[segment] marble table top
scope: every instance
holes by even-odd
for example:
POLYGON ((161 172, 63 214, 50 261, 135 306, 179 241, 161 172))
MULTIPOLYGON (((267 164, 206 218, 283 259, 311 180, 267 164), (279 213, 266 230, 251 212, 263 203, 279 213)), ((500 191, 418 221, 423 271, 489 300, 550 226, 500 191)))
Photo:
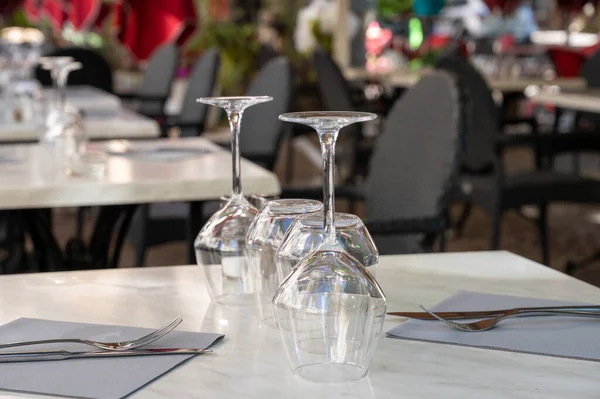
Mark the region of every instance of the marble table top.
MULTIPOLYGON (((171 140, 163 139, 131 142, 119 140, 89 144, 90 151, 121 150, 125 148, 136 150, 163 149, 167 148, 206 149, 213 152, 186 154, 179 159, 165 160, 158 156, 139 159, 121 156, 108 156, 106 163, 106 176, 100 179, 66 176, 56 167, 47 150, 39 144, 0 145, 0 209, 47 208, 54 207, 83 206, 216 199, 231 192, 232 177, 231 166, 231 153, 202 138, 187 138, 171 140)), ((242 181, 245 194, 278 194, 280 190, 276 175, 249 161, 242 159, 242 181)))
MULTIPOLYGON (((80 86, 68 86, 67 88, 66 97, 67 103, 85 112, 115 112, 121 109, 121 101, 119 97, 115 95, 94 87, 92 86, 82 85, 80 86)), ((45 95, 48 96, 52 95, 51 89, 44 89, 45 95)))
POLYGON ((545 92, 543 91, 535 95, 529 97, 529 100, 534 103, 543 104, 547 104, 566 109, 591 112, 600 113, 600 90, 596 89, 588 89, 581 92, 545 92))
MULTIPOLYGON (((85 114, 84 119, 85 130, 88 137, 93 140, 122 139, 155 138, 160 136, 160 125, 154 120, 125 109, 120 109, 114 112, 90 112, 85 114)), ((6 123, 0 122, 0 142, 29 142, 39 140, 39 127, 34 123, 29 122, 25 123, 6 123)))
MULTIPOLYGON (((582 90, 586 88, 587 84, 585 80, 581 78, 557 78, 550 81, 540 78, 513 78, 487 77, 488 84, 492 90, 496 90, 507 93, 510 92, 521 92, 530 86, 555 86, 569 90, 582 90)), ((354 80, 371 78, 380 80, 395 87, 404 88, 410 87, 417 83, 421 77, 426 75, 432 71, 432 69, 425 69, 417 71, 398 70, 383 74, 375 74, 367 72, 364 68, 357 68, 353 67, 344 69, 344 74, 348 80, 354 80)))
MULTIPOLYGON (((275 399, 284 398, 313 398, 386 399, 409 398, 429 399, 450 398, 511 398, 578 399, 598 397, 600 392, 599 363, 594 362, 385 338, 380 341, 369 376, 355 383, 326 385, 306 382, 290 373, 277 330, 258 327, 259 316, 253 310, 210 304, 202 270, 196 266, 144 268, 0 276, 0 320, 2 324, 20 317, 34 317, 70 321, 157 327, 179 314, 183 316, 182 330, 225 333, 225 341, 211 354, 196 357, 137 392, 133 398, 181 398, 188 397, 230 399, 245 398, 275 399)), ((387 296, 389 310, 419 310, 417 304, 431 306, 459 290, 465 290, 586 302, 600 302, 600 289, 508 252, 382 256, 377 276, 387 296)), ((384 324, 385 331, 397 325, 402 319, 389 317, 384 324)))

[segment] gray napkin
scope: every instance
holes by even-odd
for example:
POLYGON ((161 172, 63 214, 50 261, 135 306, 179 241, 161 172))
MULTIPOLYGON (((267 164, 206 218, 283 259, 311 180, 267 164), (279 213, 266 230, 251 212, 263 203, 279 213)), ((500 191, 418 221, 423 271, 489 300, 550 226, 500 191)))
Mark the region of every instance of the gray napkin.
MULTIPOLYGON (((600 319, 592 318, 564 316, 546 316, 542 317, 532 317, 514 318, 501 321, 494 329, 484 332, 464 332, 453 329, 438 321, 408 320, 387 332, 389 337, 492 349, 596 361, 600 361, 600 319)), ((461 291, 430 309, 434 311, 468 311, 489 310, 522 307, 588 305, 584 304, 561 301, 461 291)))
MULTIPOLYGON (((160 355, 156 356, 75 359, 56 361, 44 361, 21 363, 0 363, 0 389, 5 390, 83 398, 121 398, 133 392, 189 359, 195 355, 160 355)), ((150 333, 152 329, 54 321, 37 319, 22 318, 0 326, 0 342, 76 337, 104 341, 118 341, 134 339, 150 333)), ((224 336, 211 333, 184 332, 176 330, 146 347, 178 347, 206 349, 224 336)), ((74 344, 16 347, 9 350, 64 349, 76 351, 95 350, 91 347, 74 344)), ((206 362, 210 355, 200 355, 206 362)))

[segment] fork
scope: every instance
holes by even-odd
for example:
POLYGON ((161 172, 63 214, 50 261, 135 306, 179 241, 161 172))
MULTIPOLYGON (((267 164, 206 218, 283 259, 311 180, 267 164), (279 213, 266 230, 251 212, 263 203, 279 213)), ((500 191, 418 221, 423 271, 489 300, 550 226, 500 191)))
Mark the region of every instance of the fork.
POLYGON ((181 316, 177 316, 173 321, 161 328, 145 336, 132 340, 117 342, 102 342, 85 339, 71 338, 65 338, 42 340, 16 342, 0 344, 0 349, 23 346, 46 344, 65 343, 76 343, 91 346, 109 351, 123 351, 135 349, 149 344, 168 334, 180 324, 183 320, 181 316))
POLYGON ((422 309, 436 319, 453 328, 461 331, 470 332, 479 332, 491 330, 502 320, 513 317, 527 316, 558 315, 588 317, 593 317, 600 318, 600 313, 596 311, 558 310, 542 310, 520 309, 517 308, 508 310, 497 316, 468 323, 460 323, 445 319, 425 307, 420 305, 422 309))

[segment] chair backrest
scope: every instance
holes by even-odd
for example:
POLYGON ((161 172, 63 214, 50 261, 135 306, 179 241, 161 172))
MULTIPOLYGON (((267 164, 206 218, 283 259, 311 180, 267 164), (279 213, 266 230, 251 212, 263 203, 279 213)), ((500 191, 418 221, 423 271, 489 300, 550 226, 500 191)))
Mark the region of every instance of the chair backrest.
MULTIPOLYGON (((69 48, 59 49, 47 55, 50 56, 69 56, 83 65, 81 69, 69 73, 68 85, 89 85, 111 93, 113 92, 113 80, 112 71, 108 63, 101 55, 94 51, 89 49, 74 47, 76 48, 69 48)), ((52 86, 52 81, 49 71, 45 70, 38 66, 35 72, 36 78, 44 86, 52 86)))
MULTIPOLYGON (((243 115, 240 138, 240 148, 242 156, 250 157, 272 157, 271 162, 275 159, 283 129, 283 123, 278 119, 279 115, 289 111, 291 99, 292 88, 290 63, 286 57, 280 56, 270 61, 261 68, 246 91, 247 96, 257 96, 264 95, 273 97, 273 101, 253 106, 245 110, 243 115)), ((274 165, 264 165, 270 168, 274 165)))
POLYGON ((216 83, 216 79, 220 64, 220 59, 218 51, 214 49, 208 49, 195 64, 189 77, 188 82, 188 86, 181 110, 176 121, 182 125, 180 133, 181 136, 195 136, 202 133, 208 109, 208 105, 195 101, 200 97, 208 97, 213 95, 216 83))
POLYGON ((372 156, 369 174, 367 178, 366 206, 368 220, 374 222, 441 217, 449 204, 451 192, 456 182, 464 142, 463 94, 455 78, 447 72, 437 71, 421 80, 396 101, 388 115, 382 135, 378 139, 372 156))
POLYGON ((347 82, 338 66, 328 53, 322 50, 318 50, 314 52, 313 58, 320 95, 326 109, 330 111, 350 111, 354 109, 353 107, 351 93, 347 82))
POLYGON ((499 125, 499 112, 492 96, 491 91, 484 78, 468 60, 460 57, 446 57, 439 60, 437 64, 438 68, 453 73, 458 77, 467 97, 466 105, 468 108, 466 146, 463 162, 463 166, 467 171, 478 172, 488 170, 494 166, 495 156, 495 143, 500 134, 499 125))
POLYGON ((600 51, 596 51, 582 66, 581 69, 580 74, 587 82, 588 87, 600 87, 600 51))
POLYGON ((178 50, 175 44, 167 44, 157 49, 152 55, 144 72, 141 84, 138 90, 137 95, 141 98, 147 97, 154 99, 151 101, 145 101, 140 105, 139 112, 143 114, 154 115, 162 115, 164 105, 170 93, 172 83, 175 75, 178 62, 178 50))

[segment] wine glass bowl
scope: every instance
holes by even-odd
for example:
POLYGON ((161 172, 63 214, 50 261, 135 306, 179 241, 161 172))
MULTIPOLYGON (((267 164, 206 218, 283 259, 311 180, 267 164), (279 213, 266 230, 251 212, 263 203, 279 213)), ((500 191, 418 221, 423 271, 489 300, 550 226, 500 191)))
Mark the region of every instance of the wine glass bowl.
POLYGON ((335 143, 340 129, 351 124, 375 119, 377 115, 361 112, 330 111, 326 112, 313 112, 291 113, 280 115, 280 120, 304 124, 313 127, 318 133, 323 158, 324 210, 322 241, 315 251, 311 252, 298 263, 291 274, 285 278, 273 297, 273 309, 277 325, 293 372, 303 378, 319 382, 342 382, 360 379, 367 374, 373 355, 381 334, 386 307, 385 296, 374 278, 362 263, 342 246, 337 239, 334 204, 335 159, 335 143))
MULTIPOLYGON (((288 229, 277 251, 276 260, 277 271, 280 281, 283 281, 303 258, 320 247, 323 242, 323 214, 312 214, 297 218, 288 229)), ((375 277, 379 259, 379 254, 374 242, 363 222, 358 216, 346 213, 335 212, 336 240, 341 247, 355 258, 375 277)))
POLYGON ((269 327, 275 328, 273 317, 272 298, 281 281, 277 272, 276 261, 276 253, 289 227, 298 216, 313 214, 322 210, 322 203, 314 200, 298 199, 281 199, 267 202, 253 222, 248 232, 246 245, 249 265, 254 280, 254 284, 261 320, 260 324, 269 327))
POLYGON ((227 203, 212 216, 202 228, 195 240, 194 245, 197 263, 204 271, 207 279, 209 293, 212 300, 224 304, 251 306, 255 304, 254 289, 246 257, 246 238, 249 228, 259 211, 243 196, 241 178, 241 161, 239 143, 239 136, 243 112, 247 107, 273 100, 271 96, 258 96, 254 97, 220 97, 200 98, 196 101, 224 108, 227 113, 231 130, 232 168, 232 194, 227 203))

